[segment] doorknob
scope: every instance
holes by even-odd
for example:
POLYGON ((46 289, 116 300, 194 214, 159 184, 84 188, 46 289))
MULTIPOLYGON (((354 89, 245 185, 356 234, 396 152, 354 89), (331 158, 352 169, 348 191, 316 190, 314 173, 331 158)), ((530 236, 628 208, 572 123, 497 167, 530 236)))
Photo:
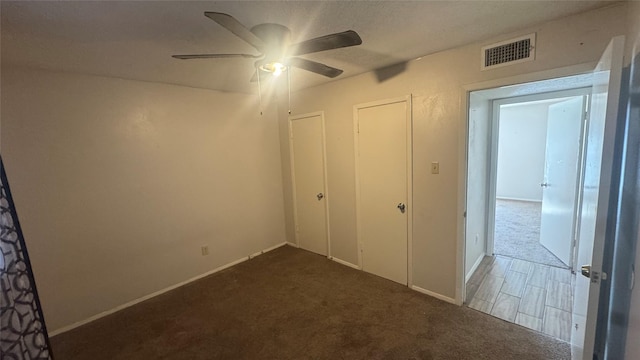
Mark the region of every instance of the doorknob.
POLYGON ((401 212, 402 213, 406 212, 405 211, 405 204, 401 203, 400 202, 397 206, 397 207, 401 212))
POLYGON ((541 185, 540 186, 544 188, 548 187, 549 185, 548 183, 544 182, 539 184, 541 185))
POLYGON ((589 265, 585 265, 581 266, 581 274, 586 277, 589 278, 591 277, 591 266, 589 265))
POLYGON ((316 195, 318 200, 319 201, 324 197, 323 193, 319 193, 316 195))

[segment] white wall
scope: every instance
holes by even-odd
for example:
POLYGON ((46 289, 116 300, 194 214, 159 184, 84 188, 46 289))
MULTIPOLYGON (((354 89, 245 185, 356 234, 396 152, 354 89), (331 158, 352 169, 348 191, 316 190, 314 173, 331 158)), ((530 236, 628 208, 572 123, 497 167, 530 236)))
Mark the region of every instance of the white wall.
POLYGON ((501 198, 531 201, 542 201, 542 189, 539 184, 543 181, 544 176, 548 107, 549 103, 522 103, 524 104, 503 105, 500 109, 497 172, 496 197, 501 198))
POLYGON ((465 264, 465 282, 471 276, 477 265, 486 253, 488 187, 489 161, 489 145, 491 126, 490 110, 491 102, 483 98, 476 93, 470 93, 469 108, 467 171, 467 203, 466 232, 465 241, 466 245, 465 264))
POLYGON ((2 154, 24 232, 48 327, 52 331, 201 274, 285 241, 284 217, 278 125, 274 106, 259 117, 257 97, 158 84, 99 77, 2 68, 2 154), (201 245, 209 245, 210 256, 201 256, 201 245))
MULTIPOLYGON (((374 73, 368 73, 297 92, 292 97, 294 115, 317 111, 325 111, 327 143, 328 186, 330 195, 330 232, 332 256, 356 264, 358 260, 356 242, 354 156, 352 113, 354 105, 384 99, 413 94, 413 195, 413 279, 415 285, 448 299, 461 296, 458 279, 463 277, 464 265, 458 255, 462 250, 463 228, 464 174, 466 122, 466 85, 539 71, 586 63, 595 63, 611 38, 625 32, 625 3, 551 22, 483 42, 423 57, 407 64, 406 71, 384 82, 378 82, 374 73), (483 45, 532 32, 537 32, 537 57, 535 61, 480 72, 480 50, 483 45), (440 161, 440 175, 430 174, 431 161, 440 161)), ((283 96, 279 112, 284 172, 289 173, 287 134, 286 96, 283 96)), ((288 238, 293 240, 293 225, 290 183, 285 180, 287 230, 288 238)))

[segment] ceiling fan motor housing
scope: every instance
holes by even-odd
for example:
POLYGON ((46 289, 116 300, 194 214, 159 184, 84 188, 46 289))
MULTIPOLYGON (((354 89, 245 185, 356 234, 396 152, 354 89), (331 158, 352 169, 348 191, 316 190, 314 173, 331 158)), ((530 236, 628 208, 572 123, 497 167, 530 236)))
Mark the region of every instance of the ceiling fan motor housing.
POLYGON ((258 65, 262 65, 277 62, 283 62, 287 56, 286 50, 290 44, 291 38, 291 32, 287 27, 279 24, 267 23, 257 25, 251 28, 250 31, 263 41, 267 45, 263 52, 265 57, 257 62, 258 65))

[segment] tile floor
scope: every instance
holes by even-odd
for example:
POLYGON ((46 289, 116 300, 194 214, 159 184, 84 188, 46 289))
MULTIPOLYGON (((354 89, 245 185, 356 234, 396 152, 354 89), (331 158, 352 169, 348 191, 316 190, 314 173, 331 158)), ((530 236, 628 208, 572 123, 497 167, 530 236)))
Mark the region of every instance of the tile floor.
POLYGON ((558 268, 503 256, 486 256, 467 284, 467 305, 472 308, 502 319, 549 335, 562 340, 570 342, 571 333, 574 277, 569 269, 558 268))

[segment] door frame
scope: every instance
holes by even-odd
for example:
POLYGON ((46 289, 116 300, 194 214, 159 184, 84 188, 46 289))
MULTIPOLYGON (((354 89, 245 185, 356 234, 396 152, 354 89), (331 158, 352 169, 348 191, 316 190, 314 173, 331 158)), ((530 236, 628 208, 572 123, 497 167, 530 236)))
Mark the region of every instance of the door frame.
MULTIPOLYGON (((489 147, 489 164, 488 197, 486 211, 487 211, 486 240, 486 254, 493 254, 494 250, 495 232, 495 215, 496 209, 497 177, 499 132, 500 119, 499 112, 500 105, 511 104, 558 98, 578 96, 587 96, 586 104, 588 105, 591 87, 579 87, 572 89, 555 91, 496 99, 491 101, 491 115, 489 147)), ((582 120, 578 159, 579 159, 576 182, 576 191, 575 195, 576 203, 576 208, 573 215, 574 219, 572 234, 573 239, 569 268, 574 271, 575 250, 577 246, 577 241, 576 237, 579 224, 579 218, 578 213, 581 206, 581 199, 582 175, 584 171, 584 133, 588 120, 588 107, 585 109, 585 119, 582 120)))
POLYGON ((407 176, 407 201, 406 205, 407 211, 407 287, 413 287, 413 268, 412 263, 413 241, 413 165, 412 154, 413 144, 412 94, 404 96, 370 102, 354 105, 353 110, 354 153, 355 163, 355 168, 356 232, 358 260, 358 267, 363 270, 362 261, 362 240, 361 236, 362 232, 360 187, 359 166, 359 123, 358 110, 383 105, 406 102, 406 152, 407 158, 406 162, 407 176))
POLYGON ((329 213, 329 198, 327 176, 326 145, 325 120, 323 111, 309 113, 291 116, 288 117, 289 155, 292 186, 293 213, 294 225, 294 234, 297 248, 299 247, 298 228, 297 190, 296 188, 295 167, 293 136, 293 121, 297 121, 313 117, 320 116, 321 124, 322 154, 322 162, 324 187, 323 191, 324 197, 325 222, 326 238, 326 254, 327 258, 331 258, 330 226, 329 213))
MULTIPOLYGON (((457 247, 456 266, 457 272, 456 276, 455 299, 456 305, 463 305, 466 300, 466 283, 465 264, 467 256, 467 196, 469 167, 468 162, 469 156, 468 152, 469 146, 471 92, 500 89, 500 91, 509 94, 516 94, 519 86, 531 83, 547 81, 552 82, 567 78, 581 78, 585 84, 592 78, 594 64, 589 62, 574 65, 495 79, 463 84, 460 87, 460 114, 458 120, 460 130, 458 136, 458 207, 457 236, 456 249, 457 247)), ((560 89, 564 88, 557 81, 553 86, 560 89)), ((491 99, 503 97, 492 94, 491 99)))

